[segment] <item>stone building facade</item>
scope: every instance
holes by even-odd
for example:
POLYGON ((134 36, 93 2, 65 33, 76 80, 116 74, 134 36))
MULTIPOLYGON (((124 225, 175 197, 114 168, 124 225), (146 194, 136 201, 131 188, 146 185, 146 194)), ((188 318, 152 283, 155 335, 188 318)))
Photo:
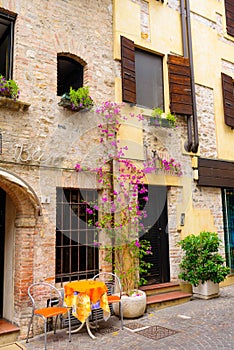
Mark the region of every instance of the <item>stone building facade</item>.
MULTIPOLYGON (((177 113, 177 127, 159 126, 152 117, 152 107, 160 107, 168 114, 172 105, 168 56, 184 57, 182 27, 182 1, 128 0, 79 0, 79 7, 76 0, 41 1, 11 0, 0 0, 0 26, 14 24, 14 35, 12 75, 20 87, 20 100, 15 102, 0 96, 0 115, 1 149, 0 160, 1 236, 0 247, 2 252, 0 316, 20 326, 21 338, 25 336, 30 310, 27 293, 29 283, 50 278, 55 283, 63 283, 67 278, 86 278, 105 267, 97 248, 88 243, 89 229, 74 221, 76 216, 81 219, 85 214, 83 203, 98 192, 96 178, 90 173, 76 173, 73 166, 78 162, 92 167, 97 157, 98 143, 97 127, 100 117, 93 111, 74 112, 57 105, 61 98, 57 92, 59 70, 58 63, 61 57, 70 62, 77 62, 83 73, 83 85, 88 86, 96 105, 104 101, 125 102, 124 109, 126 113, 144 114, 144 119, 141 124, 127 122, 122 129, 118 139, 129 147, 125 155, 139 165, 147 159, 157 164, 157 170, 147 176, 146 183, 149 187, 151 230, 147 237, 155 244, 153 248, 160 258, 155 264, 149 283, 160 283, 178 280, 179 264, 182 254, 176 243, 186 235, 204 230, 217 232, 224 243, 223 254, 232 268, 230 234, 231 229, 224 218, 224 212, 230 209, 225 206, 225 198, 229 197, 230 205, 234 187, 232 174, 229 184, 222 182, 205 185, 200 160, 215 160, 219 171, 222 162, 234 172, 233 128, 225 124, 221 72, 234 79, 234 36, 226 32, 226 0, 212 0, 208 3, 191 1, 190 18, 193 66, 194 86, 196 117, 191 118, 191 122, 197 121, 199 145, 198 149, 186 149, 185 145, 188 141, 189 113, 177 113), (155 57, 160 68, 162 83, 157 85, 162 105, 149 106, 143 103, 133 103, 123 96, 124 88, 123 62, 121 36, 133 43, 139 59, 146 54, 155 57), (163 170, 162 159, 174 158, 182 167, 182 176, 163 170), (76 266, 66 265, 74 245, 76 250, 76 266), (72 234, 85 234, 75 245, 72 234), (163 246, 157 243, 163 233, 163 246)), ((141 75, 136 71, 136 84, 141 85, 141 75)), ((191 123, 193 143, 196 131, 191 123)), ((214 178, 217 174, 205 163, 214 178)), ((233 218, 234 213, 230 212, 228 218, 233 218)))

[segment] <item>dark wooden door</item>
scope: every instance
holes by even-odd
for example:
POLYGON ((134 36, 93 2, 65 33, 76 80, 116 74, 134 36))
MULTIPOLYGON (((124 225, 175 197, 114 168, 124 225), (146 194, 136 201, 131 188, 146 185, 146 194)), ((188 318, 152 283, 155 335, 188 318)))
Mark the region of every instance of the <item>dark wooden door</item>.
POLYGON ((4 248, 5 228, 5 197, 6 193, 1 188, 0 191, 0 318, 2 318, 3 308, 3 292, 4 274, 4 248))
POLYGON ((164 186, 148 185, 148 202, 144 205, 141 199, 141 204, 144 208, 147 214, 147 218, 144 219, 145 233, 139 239, 145 239, 151 242, 151 245, 153 254, 145 257, 145 260, 153 264, 146 276, 142 276, 147 280, 147 284, 153 284, 169 282, 170 280, 169 255, 168 230, 167 198, 167 188, 164 186))

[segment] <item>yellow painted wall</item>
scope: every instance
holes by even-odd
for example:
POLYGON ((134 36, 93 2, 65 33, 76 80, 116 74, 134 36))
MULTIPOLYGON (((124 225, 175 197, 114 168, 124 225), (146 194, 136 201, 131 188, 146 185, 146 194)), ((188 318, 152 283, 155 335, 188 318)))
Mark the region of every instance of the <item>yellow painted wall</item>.
MULTIPOLYGON (((233 63, 234 51, 234 38, 226 34, 226 23, 224 1, 210 0, 209 1, 199 0, 195 1, 190 1, 193 55, 195 78, 195 83, 214 89, 215 103, 215 115, 218 158, 231 161, 234 160, 234 131, 225 125, 224 118, 221 78, 221 72, 228 74, 234 78, 234 72, 229 69, 224 70, 222 67, 222 60, 233 63), (222 15, 222 27, 224 35, 218 34, 217 30, 212 27, 217 25, 216 21, 218 15, 222 15), (207 21, 205 25, 202 21, 207 21)), ((135 45, 142 48, 164 56, 164 85, 165 107, 167 112, 169 109, 169 100, 168 77, 166 57, 170 53, 182 55, 181 25, 181 21, 179 12, 169 8, 166 0, 163 4, 154 0, 148 0, 150 15, 150 25, 151 41, 148 41, 142 37, 140 18, 140 5, 129 0, 116 0, 113 2, 114 18, 114 57, 117 61, 121 59, 120 45, 120 36, 122 35, 134 41, 135 45)), ((116 100, 121 101, 121 82, 116 86, 116 100)))

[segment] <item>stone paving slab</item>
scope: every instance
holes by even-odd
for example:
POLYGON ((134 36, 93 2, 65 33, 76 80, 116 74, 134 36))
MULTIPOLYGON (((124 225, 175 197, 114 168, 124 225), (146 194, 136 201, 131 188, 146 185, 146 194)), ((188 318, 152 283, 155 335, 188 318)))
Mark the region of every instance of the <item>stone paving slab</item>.
MULTIPOLYGON (((118 350, 208 350, 234 350, 234 285, 226 287, 220 289, 220 294, 219 298, 207 300, 195 299, 187 303, 155 311, 151 310, 142 317, 135 320, 124 320, 124 324, 130 326, 121 331, 119 318, 113 316, 106 322, 103 321, 99 323, 100 331, 94 331, 96 339, 92 340, 88 335, 85 329, 77 334, 72 334, 72 342, 68 343, 68 336, 64 330, 58 331, 58 334, 48 333, 47 350, 118 350), (144 336, 144 332, 138 333, 140 326, 143 330, 151 327, 150 331, 165 331, 165 337, 160 338, 163 334, 154 337, 154 339, 144 336), (133 330, 137 324, 136 332, 133 330)), ((29 340, 28 344, 22 341, 27 350, 42 350, 44 347, 44 335, 29 340)))
POLYGON ((27 349, 22 345, 24 344, 20 344, 17 342, 12 342, 14 343, 3 344, 5 345, 0 345, 0 350, 22 350, 27 349))

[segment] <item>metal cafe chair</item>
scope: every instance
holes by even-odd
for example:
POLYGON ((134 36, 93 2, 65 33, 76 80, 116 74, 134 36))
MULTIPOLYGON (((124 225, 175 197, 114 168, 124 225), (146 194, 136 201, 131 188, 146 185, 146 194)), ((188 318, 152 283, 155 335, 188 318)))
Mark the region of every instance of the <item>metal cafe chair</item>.
POLYGON ((123 329, 123 317, 122 302, 121 297, 122 299, 122 286, 119 278, 116 274, 109 272, 100 272, 93 277, 94 280, 98 280, 103 281, 106 285, 108 289, 107 296, 109 306, 110 305, 114 303, 118 303, 119 305, 119 317, 121 321, 121 329, 123 329))
POLYGON ((71 325, 70 312, 69 308, 63 306, 63 298, 60 292, 56 287, 51 284, 44 282, 33 283, 33 284, 29 286, 28 290, 28 294, 30 298, 32 306, 32 314, 28 326, 28 330, 27 334, 26 343, 28 343, 29 334, 30 330, 33 320, 34 316, 41 318, 44 322, 44 331, 45 339, 44 337, 45 350, 47 346, 47 330, 48 320, 52 320, 53 323, 53 317, 57 317, 55 319, 54 334, 56 333, 57 321, 58 317, 63 315, 68 314, 69 334, 69 343, 71 340, 71 325))

